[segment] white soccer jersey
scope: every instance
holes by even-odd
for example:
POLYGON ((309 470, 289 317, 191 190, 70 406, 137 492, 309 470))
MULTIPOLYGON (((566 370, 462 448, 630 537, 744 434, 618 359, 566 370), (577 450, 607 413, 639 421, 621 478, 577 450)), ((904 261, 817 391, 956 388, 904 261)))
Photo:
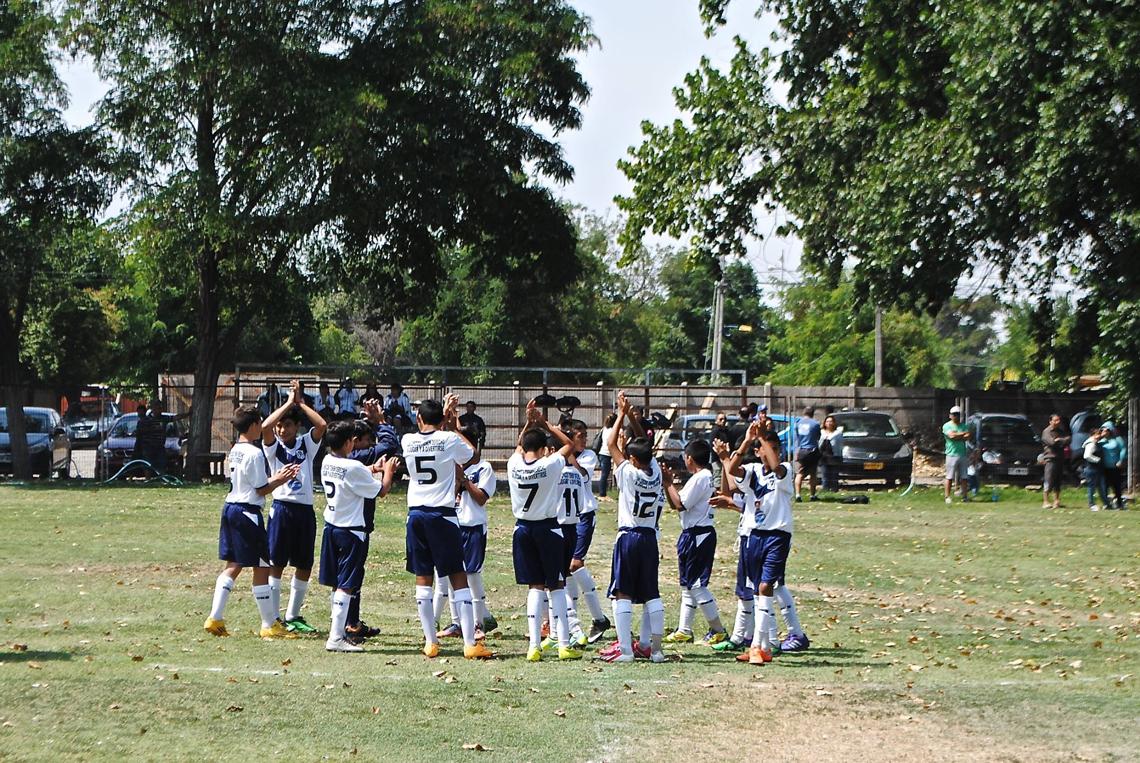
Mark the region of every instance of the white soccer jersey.
POLYGON ((623 461, 615 472, 615 480, 619 491, 618 508, 618 528, 639 527, 656 528, 664 501, 662 489, 662 476, 656 459, 651 459, 648 473, 637 468, 629 461, 623 461))
POLYGON ((267 485, 269 474, 265 457, 260 447, 256 444, 238 441, 232 448, 228 457, 228 468, 231 484, 231 488, 224 500, 228 503, 238 503, 264 506, 264 497, 256 492, 267 485))
POLYGON ((327 504, 323 516, 326 523, 339 527, 352 528, 362 531, 365 525, 364 510, 364 500, 376 498, 383 485, 374 478, 368 467, 355 460, 339 457, 329 453, 323 460, 321 470, 321 481, 324 488, 327 504))
POLYGON ((578 464, 587 473, 584 475, 585 485, 584 503, 580 514, 584 515, 595 512, 598 506, 597 498, 593 491, 594 474, 598 466, 598 456, 592 449, 585 449, 575 457, 578 464))
POLYGON ((528 520, 540 520, 557 518, 558 502, 561 497, 559 484, 562 472, 566 465, 566 459, 559 453, 528 462, 522 454, 516 451, 509 459, 507 465, 508 479, 513 513, 516 518, 528 520))
POLYGON ((407 498, 409 508, 433 508, 454 507, 456 478, 455 465, 465 463, 473 457, 474 451, 471 445, 455 432, 437 430, 428 432, 415 432, 404 435, 402 439, 402 450, 409 476, 409 482, 407 498))
POLYGON ((262 446, 271 471, 275 471, 283 466, 296 463, 301 465, 301 469, 293 479, 276 488, 272 494, 274 499, 298 503, 311 506, 314 502, 313 491, 313 464, 321 443, 312 439, 311 432, 307 432, 295 439, 292 449, 286 445, 278 437, 271 446, 262 446))
POLYGON ((559 483, 559 495, 557 511, 557 517, 559 524, 568 525, 576 524, 583 513, 583 508, 586 501, 586 496, 589 491, 586 485, 586 477, 574 466, 567 464, 562 471, 559 483))
POLYGON ((684 508, 679 513, 682 530, 698 527, 710 527, 714 525, 714 510, 709 501, 714 493, 712 482, 712 472, 708 469, 701 469, 688 480, 679 493, 679 497, 684 508))
POLYGON ((775 472, 767 472, 762 463, 753 463, 743 466, 745 473, 743 477, 735 478, 745 497, 744 508, 740 527, 742 534, 758 529, 765 530, 779 530, 792 533, 791 497, 794 493, 794 476, 791 464, 784 463, 785 477, 781 480, 775 472))
MULTIPOLYGON (((457 508, 457 516, 461 526, 471 527, 482 526, 486 528, 488 524, 486 506, 478 504, 466 489, 461 488, 457 508)), ((488 499, 494 496, 496 490, 497 482, 493 469, 488 461, 482 460, 465 468, 464 472, 468 480, 487 494, 488 499)))

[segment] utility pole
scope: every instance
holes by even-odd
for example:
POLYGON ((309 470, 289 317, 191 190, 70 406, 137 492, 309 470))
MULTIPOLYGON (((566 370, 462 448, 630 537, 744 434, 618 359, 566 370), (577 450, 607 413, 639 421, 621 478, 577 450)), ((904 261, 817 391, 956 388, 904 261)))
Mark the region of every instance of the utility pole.
POLYGON ((874 358, 875 368, 874 387, 883 387, 883 345, 882 322, 882 308, 876 305, 875 312, 875 335, 874 358))
POLYGON ((724 284, 723 279, 717 282, 714 291, 713 320, 713 346, 711 367, 713 372, 712 379, 714 384, 721 384, 719 371, 721 370, 724 326, 724 284))

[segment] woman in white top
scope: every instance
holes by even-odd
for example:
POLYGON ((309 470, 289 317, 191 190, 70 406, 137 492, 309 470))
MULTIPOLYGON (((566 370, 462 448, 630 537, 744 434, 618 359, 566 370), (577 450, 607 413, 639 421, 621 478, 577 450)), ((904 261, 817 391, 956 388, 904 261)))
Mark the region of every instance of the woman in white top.
POLYGON ((843 441, 842 428, 838 427, 835 416, 829 415, 824 418, 821 428, 821 434, 820 449, 822 457, 820 463, 821 467, 822 487, 825 492, 836 492, 839 488, 839 467, 842 461, 843 441))
POLYGON ((601 444, 598 450, 598 461, 600 472, 600 483, 599 496, 605 498, 610 482, 612 467, 612 460, 608 446, 609 435, 616 422, 616 414, 611 411, 604 420, 600 435, 601 439, 601 444))

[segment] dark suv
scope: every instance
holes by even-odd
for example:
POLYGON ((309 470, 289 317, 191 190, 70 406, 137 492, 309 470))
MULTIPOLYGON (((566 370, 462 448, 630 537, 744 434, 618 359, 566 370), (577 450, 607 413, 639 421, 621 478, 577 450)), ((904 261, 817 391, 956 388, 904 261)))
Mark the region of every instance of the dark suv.
POLYGON ((978 449, 982 480, 1030 484, 1040 484, 1043 479, 1043 465, 1039 458, 1044 449, 1035 430, 1025 416, 1013 414, 983 413, 971 415, 966 421, 973 433, 972 446, 978 449))

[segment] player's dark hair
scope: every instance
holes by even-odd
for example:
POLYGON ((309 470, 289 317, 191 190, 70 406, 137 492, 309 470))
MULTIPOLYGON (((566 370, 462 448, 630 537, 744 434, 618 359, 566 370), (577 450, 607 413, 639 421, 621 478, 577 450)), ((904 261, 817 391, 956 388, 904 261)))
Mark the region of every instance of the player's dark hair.
POLYGON ((584 421, 577 419, 571 419, 567 424, 563 431, 577 433, 588 433, 588 428, 584 421))
POLYGON ((636 437, 628 442, 625 450, 627 458, 635 459, 642 465, 648 465, 652 457, 652 444, 648 438, 644 437, 636 437))
POLYGON ((469 425, 462 427, 457 432, 463 437, 474 447, 478 448, 479 438, 479 430, 474 426, 469 425))
POLYGON ((337 451, 341 449, 352 439, 356 436, 356 428, 353 422, 341 421, 336 421, 328 425, 325 435, 324 441, 330 451, 337 451))
POLYGON ((615 423, 617 419, 617 415, 614 413, 609 413, 605 418, 602 425, 606 428, 612 427, 615 423))
POLYGON ((418 406, 418 413, 420 421, 431 426, 439 426, 443 421, 443 415, 444 409, 441 402, 434 400, 425 400, 418 406))
POLYGON ((245 434, 253 424, 261 421, 262 417, 259 411, 255 406, 249 405, 245 405, 235 408, 231 421, 233 425, 237 430, 239 434, 245 434))
POLYGON ((778 433, 773 428, 762 433, 760 440, 755 441, 753 444, 755 448, 759 448, 762 440, 773 444, 778 454, 783 444, 778 433))
POLYGON ((529 428, 523 434, 521 440, 521 446, 525 452, 536 452, 545 447, 547 442, 547 435, 546 431, 540 428, 529 428))
POLYGON ((358 437, 373 436, 374 432, 371 425, 366 421, 358 419, 352 422, 353 430, 353 436, 358 437))
POLYGON ((808 405, 803 410, 803 415, 809 417, 813 417, 815 412, 814 406, 808 405))
POLYGON ((300 408, 295 406, 287 410, 285 414, 281 417, 280 421, 291 421, 299 425, 302 420, 302 412, 300 408))
POLYGON ((689 442, 685 447, 684 451, 685 455, 689 456, 698 466, 705 468, 709 467, 711 463, 712 448, 708 442, 698 439, 689 442))

